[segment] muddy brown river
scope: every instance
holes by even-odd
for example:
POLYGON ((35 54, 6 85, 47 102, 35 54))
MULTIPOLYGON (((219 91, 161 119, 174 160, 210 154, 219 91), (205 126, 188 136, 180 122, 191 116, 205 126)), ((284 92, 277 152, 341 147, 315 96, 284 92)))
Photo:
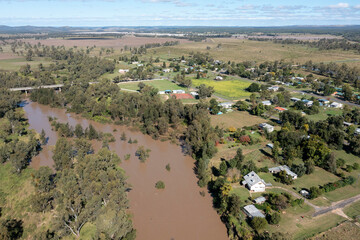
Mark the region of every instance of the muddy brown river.
MULTIPOLYGON (((130 131, 128 128, 111 124, 102 124, 82 118, 77 115, 68 113, 63 109, 58 109, 32 102, 27 102, 24 107, 31 128, 39 132, 44 129, 49 140, 43 150, 32 160, 31 167, 53 166, 52 149, 56 142, 57 138, 56 132, 52 130, 47 116, 56 117, 59 122, 68 123, 74 127, 79 122, 85 129, 90 123, 99 131, 112 133, 116 139, 115 143, 110 143, 110 149, 116 152, 122 160, 121 167, 125 170, 128 177, 128 182, 132 185, 132 189, 129 193, 130 209, 133 216, 134 227, 137 231, 137 239, 143 240, 198 239, 216 240, 227 239, 226 229, 216 212, 212 207, 212 200, 207 192, 204 198, 199 194, 201 190, 197 185, 197 179, 193 171, 194 159, 183 154, 180 147, 174 144, 154 140, 150 137, 139 132, 130 131), (136 148, 141 145, 150 150, 150 157, 142 164, 135 155, 136 148), (126 132, 127 138, 137 139, 139 144, 129 144, 125 141, 120 141, 121 132, 126 132), (164 181, 166 188, 162 190, 155 189, 155 183, 159 180, 164 181), (124 160, 125 154, 131 154, 131 159, 124 160), (168 171, 164 167, 169 163, 172 170, 168 171), (113 132, 114 128, 118 131, 113 132)), ((102 142, 95 142, 95 150, 101 146, 102 142)))

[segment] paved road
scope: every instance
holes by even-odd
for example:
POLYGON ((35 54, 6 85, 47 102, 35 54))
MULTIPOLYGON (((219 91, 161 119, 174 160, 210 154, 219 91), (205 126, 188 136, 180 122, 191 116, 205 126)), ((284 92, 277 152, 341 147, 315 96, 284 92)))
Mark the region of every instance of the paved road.
POLYGON ((314 213, 313 216, 314 217, 325 214, 329 212, 337 209, 341 209, 348 205, 352 203, 360 200, 360 194, 351 198, 339 201, 332 204, 332 206, 328 207, 322 208, 314 213))
POLYGON ((320 207, 315 205, 302 196, 292 191, 282 187, 273 186, 268 188, 276 188, 281 189, 287 192, 293 196, 297 198, 301 197, 300 198, 304 199, 304 203, 314 208, 315 212, 312 217, 316 217, 327 213, 337 209, 342 209, 348 205, 355 202, 360 200, 360 194, 350 198, 338 201, 339 202, 334 202, 331 206, 327 207, 320 207))

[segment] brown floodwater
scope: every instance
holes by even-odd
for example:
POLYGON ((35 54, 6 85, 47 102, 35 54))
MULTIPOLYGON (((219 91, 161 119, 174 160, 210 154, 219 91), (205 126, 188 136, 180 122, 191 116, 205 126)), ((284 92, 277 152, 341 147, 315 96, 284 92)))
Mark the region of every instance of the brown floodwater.
MULTIPOLYGON (((148 136, 136 131, 131 131, 126 127, 109 124, 102 124, 82 118, 75 114, 68 113, 63 109, 58 109, 32 102, 27 102, 24 107, 31 128, 40 133, 43 128, 49 140, 47 144, 37 157, 33 158, 31 166, 35 168, 42 166, 53 166, 52 151, 57 139, 57 134, 52 129, 47 116, 56 117, 59 122, 68 123, 74 127, 79 122, 85 129, 90 123, 99 131, 112 133, 116 139, 115 143, 110 143, 110 149, 116 152, 122 160, 121 166, 125 171, 132 188, 128 195, 130 203, 130 212, 132 213, 134 226, 137 231, 137 239, 143 240, 178 239, 228 239, 225 226, 216 212, 212 207, 212 200, 207 192, 204 198, 200 194, 201 189, 197 186, 197 179, 193 171, 194 159, 182 153, 181 147, 171 143, 157 141, 148 136), (143 164, 135 155, 136 148, 141 145, 151 150, 149 158, 143 164), (127 138, 137 139, 139 144, 130 144, 125 141, 120 141, 121 132, 126 132, 127 138), (155 189, 155 183, 160 180, 164 181, 166 187, 162 190, 155 189), (126 153, 131 155, 130 160, 123 160, 126 153), (164 167, 169 163, 172 170, 168 171, 164 167), (114 128, 118 131, 113 132, 114 128)), ((96 142, 94 148, 98 149, 102 143, 96 142)))

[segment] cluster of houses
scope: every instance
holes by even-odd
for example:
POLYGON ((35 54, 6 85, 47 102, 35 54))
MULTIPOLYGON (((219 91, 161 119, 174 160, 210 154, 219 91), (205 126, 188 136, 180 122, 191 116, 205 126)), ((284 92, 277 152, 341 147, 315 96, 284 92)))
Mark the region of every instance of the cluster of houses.
MULTIPOLYGON (((253 171, 251 171, 251 172, 244 176, 244 180, 242 181, 242 185, 243 185, 253 192, 263 192, 265 191, 267 186, 273 186, 269 183, 267 183, 262 179, 253 171)), ((289 167, 285 165, 280 165, 282 166, 272 167, 274 168, 269 168, 269 172, 273 174, 280 173, 278 172, 285 171, 287 175, 291 177, 293 179, 297 179, 297 174, 291 171, 289 167)))
MULTIPOLYGON (((269 183, 265 183, 265 181, 258 176, 258 175, 253 171, 244 176, 244 180, 242 181, 242 185, 246 186, 250 191, 255 192, 263 192, 265 191, 267 186, 271 186, 271 184, 269 183)), ((245 206, 243 209, 246 215, 250 218, 258 217, 265 218, 265 215, 258 209, 252 204, 245 206)), ((285 171, 287 175, 288 175, 292 177, 292 179, 297 179, 297 174, 291 171, 289 167, 285 165, 281 165, 283 166, 279 166, 268 169, 270 173, 278 173, 282 171, 285 171)), ((257 204, 261 204, 265 202, 266 198, 262 196, 255 199, 254 198, 254 202, 257 204)), ((310 194, 305 190, 301 190, 304 191, 299 193, 304 196, 305 197, 306 197, 310 194)))
MULTIPOLYGON (((325 99, 318 99, 320 106, 330 107, 333 108, 342 108, 343 106, 343 104, 342 103, 334 102, 330 103, 330 101, 325 99)), ((291 97, 291 101, 296 102, 300 101, 304 102, 305 106, 310 107, 312 106, 314 102, 310 100, 304 99, 302 100, 298 98, 293 97, 292 99, 291 97)))

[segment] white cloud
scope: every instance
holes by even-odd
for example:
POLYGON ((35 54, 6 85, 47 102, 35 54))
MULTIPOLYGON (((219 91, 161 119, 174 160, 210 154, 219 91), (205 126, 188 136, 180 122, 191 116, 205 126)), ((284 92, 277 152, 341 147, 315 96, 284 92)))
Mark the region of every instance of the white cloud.
POLYGON ((242 10, 250 10, 256 8, 254 7, 256 6, 252 5, 248 4, 250 5, 243 5, 238 7, 237 9, 242 10))
POLYGON ((328 8, 335 9, 340 9, 349 8, 350 5, 347 3, 339 3, 335 5, 329 5, 328 8))

